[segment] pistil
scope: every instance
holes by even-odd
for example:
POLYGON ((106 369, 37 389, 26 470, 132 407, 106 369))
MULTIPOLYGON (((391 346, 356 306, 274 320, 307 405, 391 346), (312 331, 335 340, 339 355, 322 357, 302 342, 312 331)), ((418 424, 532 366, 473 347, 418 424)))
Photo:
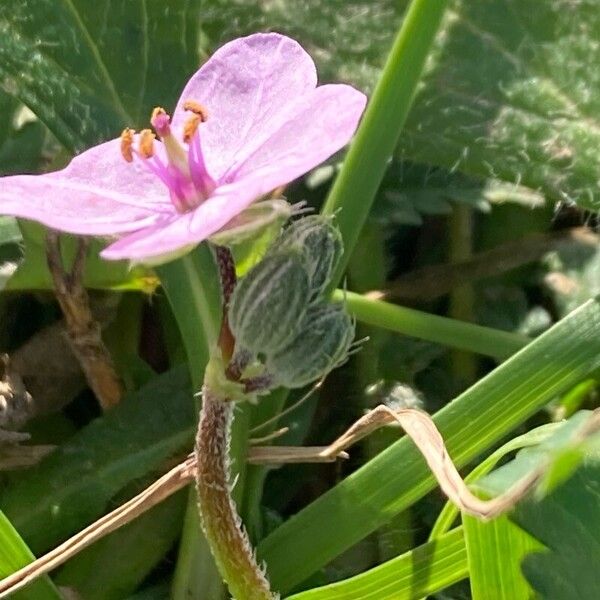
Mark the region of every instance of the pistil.
POLYGON ((185 150, 172 134, 170 124, 170 117, 162 107, 156 107, 153 112, 151 118, 151 123, 157 133, 160 137, 166 151, 169 162, 179 170, 183 174, 190 178, 190 173, 187 158, 187 154, 185 150))

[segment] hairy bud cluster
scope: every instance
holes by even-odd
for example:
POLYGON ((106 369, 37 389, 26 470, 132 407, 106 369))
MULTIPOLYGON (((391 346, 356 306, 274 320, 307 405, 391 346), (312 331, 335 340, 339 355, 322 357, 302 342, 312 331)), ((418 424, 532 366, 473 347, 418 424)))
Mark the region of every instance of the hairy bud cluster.
POLYGON ((258 362, 262 371, 258 374, 262 381, 268 381, 268 389, 281 385, 290 388, 302 387, 318 379, 346 360, 355 332, 354 324, 341 304, 333 305, 325 301, 323 297, 342 253, 342 240, 330 217, 311 216, 296 221, 282 232, 260 263, 253 267, 239 283, 231 299, 229 314, 229 324, 236 341, 236 355, 252 356, 254 373, 258 362))

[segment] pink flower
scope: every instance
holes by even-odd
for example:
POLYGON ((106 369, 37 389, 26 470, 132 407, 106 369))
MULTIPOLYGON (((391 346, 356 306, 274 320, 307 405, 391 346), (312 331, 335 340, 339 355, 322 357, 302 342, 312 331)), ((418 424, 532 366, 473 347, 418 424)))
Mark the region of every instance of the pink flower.
POLYGON ((158 107, 151 116, 151 127, 137 134, 127 128, 120 138, 98 145, 74 158, 64 170, 42 175, 20 175, 0 179, 0 213, 38 221, 54 229, 77 234, 119 237, 101 253, 104 258, 142 260, 166 256, 196 244, 223 229, 255 200, 306 173, 348 143, 356 128, 367 98, 351 86, 335 84, 317 86, 317 76, 313 61, 296 41, 273 32, 237 39, 220 48, 187 83, 172 117, 158 107))

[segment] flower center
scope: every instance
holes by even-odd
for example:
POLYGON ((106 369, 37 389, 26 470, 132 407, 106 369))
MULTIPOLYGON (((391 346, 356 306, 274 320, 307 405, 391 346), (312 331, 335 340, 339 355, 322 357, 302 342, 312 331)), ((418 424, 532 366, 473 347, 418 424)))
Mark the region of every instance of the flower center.
POLYGON ((162 107, 158 107, 153 110, 150 121, 156 134, 149 129, 142 130, 137 137, 137 146, 134 129, 126 128, 121 135, 121 152, 126 162, 132 162, 136 158, 142 160, 145 165, 162 180, 169 189, 171 200, 178 211, 183 213, 194 209, 213 193, 216 183, 207 171, 201 146, 199 126, 208 119, 206 109, 197 102, 191 100, 184 103, 184 109, 192 114, 183 124, 182 139, 187 148, 176 139, 171 130, 171 118, 162 107), (154 142, 158 134, 166 154, 166 162, 156 154, 154 142))

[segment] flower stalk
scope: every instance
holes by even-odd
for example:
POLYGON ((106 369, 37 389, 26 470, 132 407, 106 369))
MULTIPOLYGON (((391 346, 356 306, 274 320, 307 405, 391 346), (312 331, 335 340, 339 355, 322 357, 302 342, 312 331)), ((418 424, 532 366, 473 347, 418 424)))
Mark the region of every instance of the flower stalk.
POLYGON ((203 389, 203 401, 195 449, 197 460, 196 484, 201 521, 205 534, 222 575, 228 585, 230 593, 237 600, 271 600, 276 597, 270 590, 270 585, 263 570, 258 564, 247 535, 243 527, 231 494, 229 451, 230 434, 234 403, 220 397, 205 385, 203 389))
POLYGON ((202 404, 195 446, 198 507, 202 527, 218 567, 235 600, 271 600, 277 596, 272 593, 264 571, 259 565, 233 499, 229 455, 234 405, 234 399, 228 396, 227 390, 243 386, 233 380, 232 373, 222 367, 230 361, 233 353, 235 341, 228 324, 228 307, 236 282, 235 264, 231 252, 225 246, 216 246, 214 253, 221 283, 223 314, 218 344, 220 357, 212 359, 207 367, 202 393, 202 404))

